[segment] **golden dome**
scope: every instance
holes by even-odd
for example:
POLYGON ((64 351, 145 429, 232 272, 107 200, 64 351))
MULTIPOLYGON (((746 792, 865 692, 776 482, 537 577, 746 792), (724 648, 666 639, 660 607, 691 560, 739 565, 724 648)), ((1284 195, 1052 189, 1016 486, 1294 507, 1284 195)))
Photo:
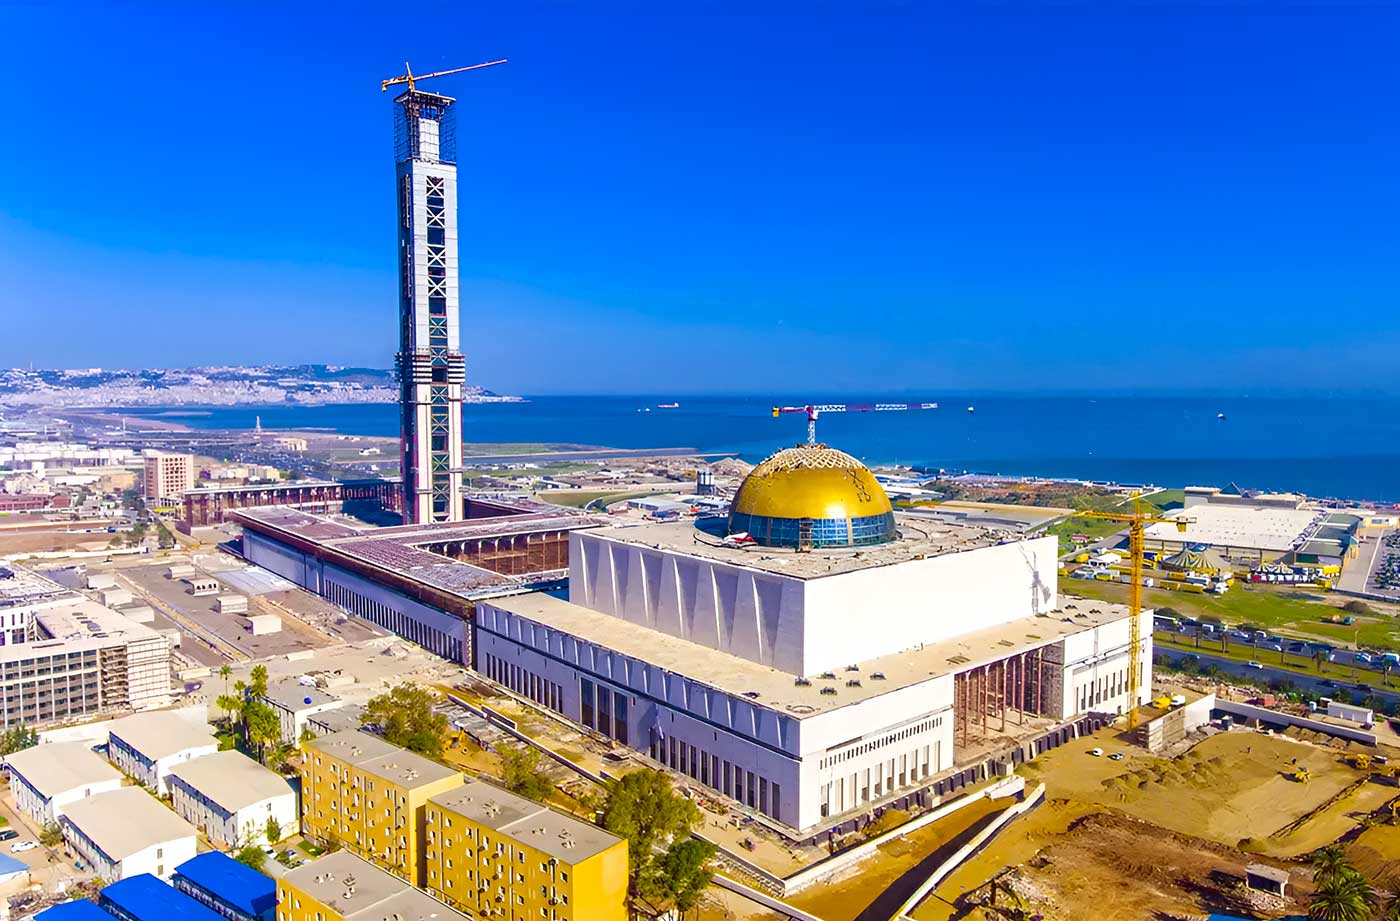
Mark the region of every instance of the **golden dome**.
POLYGON ((729 525, 731 532, 747 531, 760 543, 779 545, 809 542, 794 536, 801 529, 797 522, 811 521, 817 525, 806 529, 813 546, 842 546, 882 542, 895 538, 893 512, 888 496, 868 468, 849 454, 821 445, 804 445, 779 451, 755 467, 744 480, 732 504, 729 525))

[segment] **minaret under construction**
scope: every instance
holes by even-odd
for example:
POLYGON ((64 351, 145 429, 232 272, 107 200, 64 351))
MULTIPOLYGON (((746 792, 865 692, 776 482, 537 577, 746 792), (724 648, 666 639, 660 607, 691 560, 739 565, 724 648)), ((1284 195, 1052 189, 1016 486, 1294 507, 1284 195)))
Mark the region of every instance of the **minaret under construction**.
POLYGON ((460 472, 463 446, 461 408, 466 363, 460 347, 458 270, 457 203, 453 98, 417 90, 414 81, 441 74, 414 76, 409 70, 405 76, 384 82, 384 87, 405 82, 409 89, 395 98, 395 147, 399 233, 400 345, 396 360, 401 389, 401 460, 404 521, 410 523, 462 520, 464 516, 464 496, 460 472))

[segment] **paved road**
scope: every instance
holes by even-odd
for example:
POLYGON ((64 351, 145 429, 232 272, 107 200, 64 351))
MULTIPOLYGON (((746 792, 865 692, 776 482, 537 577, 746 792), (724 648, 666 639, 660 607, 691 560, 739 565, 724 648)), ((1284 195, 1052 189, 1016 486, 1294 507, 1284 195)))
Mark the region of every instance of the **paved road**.
MULTIPOLYGON (((1202 651, 1186 651, 1158 646, 1155 651, 1161 654, 1176 657, 1196 655, 1203 664, 1214 664, 1227 674, 1245 679, 1253 683, 1265 683, 1274 679, 1289 681, 1301 688, 1312 691, 1323 696, 1338 697, 1340 692, 1366 694, 1355 688, 1355 681, 1310 676, 1289 670, 1272 667, 1263 662, 1263 668, 1253 668, 1241 662, 1202 651)), ((1372 685, 1373 689, 1370 694, 1391 703, 1400 702, 1400 691, 1389 690, 1372 685)))

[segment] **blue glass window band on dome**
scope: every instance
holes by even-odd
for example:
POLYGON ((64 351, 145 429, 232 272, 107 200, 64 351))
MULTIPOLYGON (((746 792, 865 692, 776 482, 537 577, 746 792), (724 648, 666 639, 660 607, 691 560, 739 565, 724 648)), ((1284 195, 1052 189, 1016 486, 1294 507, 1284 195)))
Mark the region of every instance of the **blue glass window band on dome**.
POLYGON ((815 548, 865 546, 889 542, 897 537, 894 514, 890 511, 877 515, 853 518, 801 519, 772 517, 735 512, 729 517, 729 533, 747 532, 757 543, 768 546, 797 548, 802 545, 815 548), (810 543, 801 538, 804 526, 810 522, 810 543))

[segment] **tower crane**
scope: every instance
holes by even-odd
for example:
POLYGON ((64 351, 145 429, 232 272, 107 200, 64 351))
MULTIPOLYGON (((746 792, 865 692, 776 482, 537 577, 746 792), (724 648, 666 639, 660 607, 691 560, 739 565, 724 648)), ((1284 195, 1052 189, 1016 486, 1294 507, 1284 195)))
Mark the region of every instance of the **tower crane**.
POLYGON ((807 444, 816 444, 816 423, 820 413, 855 412, 875 412, 937 409, 939 404, 935 402, 929 403, 886 403, 864 404, 812 404, 797 406, 773 406, 772 411, 773 418, 778 418, 781 414, 796 413, 805 413, 807 417, 807 444))
POLYGON ((409 63, 405 62, 405 74, 382 81, 381 91, 387 91, 390 86, 401 84, 406 84, 410 92, 414 90, 417 81, 459 73, 503 64, 507 63, 507 59, 501 59, 453 69, 421 75, 413 75, 409 63))
POLYGON ((1141 643, 1140 638, 1142 607, 1142 594, 1145 564, 1145 530, 1147 525, 1161 523, 1176 525, 1178 531, 1184 533, 1193 519, 1164 517, 1144 512, 1140 493, 1133 492, 1131 512, 1077 511, 1071 516, 1124 523, 1128 524, 1130 560, 1130 593, 1128 693, 1129 702, 1128 729, 1135 729, 1139 721, 1137 697, 1140 683, 1141 659, 1141 643))

